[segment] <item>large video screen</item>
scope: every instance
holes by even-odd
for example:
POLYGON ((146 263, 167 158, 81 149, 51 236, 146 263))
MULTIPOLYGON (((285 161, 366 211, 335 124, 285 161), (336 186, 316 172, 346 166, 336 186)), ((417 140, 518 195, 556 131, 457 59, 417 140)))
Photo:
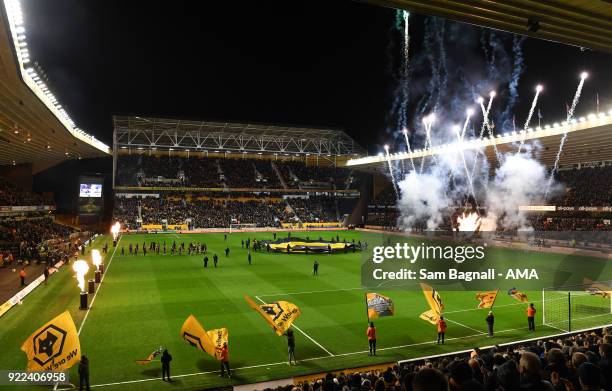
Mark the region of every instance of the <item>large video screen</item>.
POLYGON ((96 197, 101 197, 102 195, 102 184, 96 183, 82 183, 81 182, 80 187, 79 197, 86 198, 96 197))

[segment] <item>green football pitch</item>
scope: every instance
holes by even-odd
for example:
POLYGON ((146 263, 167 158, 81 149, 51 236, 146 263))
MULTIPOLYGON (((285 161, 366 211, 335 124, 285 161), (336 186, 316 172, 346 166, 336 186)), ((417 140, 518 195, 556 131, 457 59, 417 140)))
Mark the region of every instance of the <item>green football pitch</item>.
MULTIPOLYGON (((417 317, 428 308, 421 292, 402 290, 376 291, 392 297, 397 315, 376 320, 378 335, 378 355, 370 358, 367 353, 365 291, 361 289, 361 253, 322 255, 253 253, 253 264, 248 266, 246 249, 241 248, 241 240, 247 238, 272 239, 272 232, 230 234, 225 242, 223 233, 123 235, 115 252, 111 244, 105 262, 107 270, 88 311, 78 309, 78 289, 71 268, 64 267, 50 279, 49 284, 39 287, 19 305, 0 318, 0 369, 25 369, 27 357, 19 348, 28 335, 53 317, 69 309, 80 332, 82 350, 90 359, 91 384, 96 388, 114 390, 204 389, 370 365, 469 349, 475 346, 498 344, 560 333, 559 329, 543 325, 539 310, 536 332, 527 333, 526 306, 501 292, 495 304, 496 336, 487 339, 485 320, 487 310, 478 309, 473 291, 440 292, 445 302, 445 317, 449 324, 446 345, 435 345, 435 327, 417 317), (231 379, 218 378, 218 361, 190 346, 179 337, 180 326, 190 314, 194 314, 206 329, 225 327, 229 330, 230 362, 234 372, 231 379), (245 293, 262 302, 285 300, 300 306, 302 314, 295 323, 298 366, 287 366, 286 339, 278 336, 244 300, 245 293), (172 242, 202 242, 207 244, 209 259, 215 252, 220 256, 219 267, 203 267, 203 255, 146 255, 131 256, 126 253, 129 245, 153 241, 166 242, 169 251, 172 242), (172 369, 173 383, 162 383, 160 363, 155 361, 145 367, 135 363, 160 346, 166 347, 173 356, 172 369), (320 263, 319 276, 312 276, 312 264, 315 257, 320 263), (223 252, 227 244, 231 250, 229 258, 223 252), (120 247, 125 247, 126 255, 121 256, 120 247)), ((347 240, 364 240, 364 233, 354 231, 298 233, 300 237, 310 236, 328 239, 336 235, 347 240)), ((610 314, 575 320, 573 330, 612 323, 610 314)), ((530 252, 528 256, 537 264, 558 255, 530 252)), ((541 309, 542 292, 527 291, 530 301, 541 309)), ((111 240, 106 236, 96 239, 93 246, 100 247, 111 240)), ((510 259, 519 251, 501 249, 510 259)), ((69 370, 74 383, 77 379, 76 366, 69 370)))

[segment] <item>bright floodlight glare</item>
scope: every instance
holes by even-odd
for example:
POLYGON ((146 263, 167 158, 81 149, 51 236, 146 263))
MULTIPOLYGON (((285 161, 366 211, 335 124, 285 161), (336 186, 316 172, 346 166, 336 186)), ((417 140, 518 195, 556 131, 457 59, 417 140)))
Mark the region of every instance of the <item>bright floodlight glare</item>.
POLYGON ((390 150, 389 149, 389 146, 388 145, 384 145, 385 152, 386 151, 390 150))
POLYGON ((580 79, 584 79, 588 78, 589 74, 586 72, 582 72, 580 76, 582 78, 580 79))
POLYGON ((484 100, 483 98, 479 96, 477 99, 477 102, 481 104, 485 101, 484 100))
POLYGON ((495 97, 496 96, 496 92, 495 91, 491 91, 490 93, 490 97, 495 97))
POLYGON ((407 129, 405 128, 403 128, 403 134, 407 134, 407 129))
POLYGON ((474 112, 472 108, 468 108, 466 111, 467 116, 471 116, 475 113, 474 112))
POLYGON ((536 90, 537 92, 541 92, 543 90, 543 86, 541 84, 536 86, 536 90))

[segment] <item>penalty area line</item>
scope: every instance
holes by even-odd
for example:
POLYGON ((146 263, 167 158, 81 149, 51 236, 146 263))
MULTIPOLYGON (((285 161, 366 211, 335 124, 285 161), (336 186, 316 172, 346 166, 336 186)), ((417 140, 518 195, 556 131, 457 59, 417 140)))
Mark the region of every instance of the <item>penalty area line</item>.
MULTIPOLYGON (((334 354, 332 353, 318 342, 301 329, 296 325, 292 323, 292 326, 310 340, 316 345, 328 354, 329 356, 334 357, 334 354)), ((253 296, 263 304, 267 304, 262 299, 257 296, 253 296)))
POLYGON ((82 322, 81 323, 78 330, 77 334, 79 337, 81 332, 90 312, 98 293, 102 287, 102 283, 107 275, 111 265, 117 249, 122 238, 122 236, 120 236, 114 249, 109 261, 108 265, 105 270, 100 281, 98 288, 95 292, 91 302, 89 305, 82 322))

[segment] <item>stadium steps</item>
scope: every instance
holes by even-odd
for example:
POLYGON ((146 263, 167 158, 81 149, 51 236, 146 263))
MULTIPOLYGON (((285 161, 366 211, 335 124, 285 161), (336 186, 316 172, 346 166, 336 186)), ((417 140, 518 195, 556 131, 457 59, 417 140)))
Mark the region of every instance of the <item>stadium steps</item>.
POLYGON ((284 189, 288 189, 288 187, 286 183, 277 166, 274 161, 271 161, 271 165, 279 180, 284 189))

